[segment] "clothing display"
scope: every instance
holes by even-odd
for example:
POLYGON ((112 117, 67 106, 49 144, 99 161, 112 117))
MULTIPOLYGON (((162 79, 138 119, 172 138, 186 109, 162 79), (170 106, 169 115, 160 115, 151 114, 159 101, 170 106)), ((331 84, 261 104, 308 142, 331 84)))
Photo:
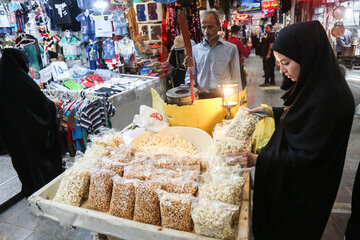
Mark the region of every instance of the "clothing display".
POLYGON ((113 34, 112 25, 112 19, 113 15, 111 14, 98 14, 94 13, 90 15, 92 20, 95 21, 95 36, 98 37, 109 37, 111 38, 113 34))
POLYGON ((65 58, 74 59, 78 58, 80 54, 80 49, 81 41, 78 37, 74 36, 69 37, 71 38, 65 37, 63 37, 58 45, 61 46, 63 50, 63 54, 65 58))

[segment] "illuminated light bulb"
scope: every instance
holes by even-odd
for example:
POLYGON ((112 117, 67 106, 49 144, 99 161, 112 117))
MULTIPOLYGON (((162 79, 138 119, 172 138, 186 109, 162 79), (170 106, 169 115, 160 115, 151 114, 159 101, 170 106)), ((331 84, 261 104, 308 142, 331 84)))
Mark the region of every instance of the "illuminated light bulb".
POLYGON ((94 4, 94 8, 104 9, 108 7, 108 2, 104 0, 97 0, 99 1, 95 1, 94 4))

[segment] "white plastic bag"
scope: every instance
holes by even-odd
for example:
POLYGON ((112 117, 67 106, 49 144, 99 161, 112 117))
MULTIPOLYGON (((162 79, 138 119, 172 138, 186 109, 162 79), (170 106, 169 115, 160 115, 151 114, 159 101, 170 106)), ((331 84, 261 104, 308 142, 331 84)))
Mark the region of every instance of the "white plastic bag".
POLYGON ((135 115, 133 121, 134 124, 142 128, 144 128, 148 131, 151 131, 158 132, 165 128, 169 126, 169 124, 165 116, 164 116, 159 112, 156 110, 145 105, 141 105, 140 108, 140 115, 135 115))

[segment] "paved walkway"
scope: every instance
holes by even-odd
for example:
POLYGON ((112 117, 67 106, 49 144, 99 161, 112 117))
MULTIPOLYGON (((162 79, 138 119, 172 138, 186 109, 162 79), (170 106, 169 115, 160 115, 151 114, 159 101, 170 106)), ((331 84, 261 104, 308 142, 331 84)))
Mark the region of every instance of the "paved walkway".
MULTIPOLYGON (((22 199, 10 208, 0 214, 0 240, 28 240, 32 239, 37 240, 53 240, 57 239, 62 240, 86 240, 91 239, 90 231, 79 229, 72 231, 63 229, 57 222, 41 217, 36 217, 28 211, 26 199, 22 199)), ((342 180, 336 201, 322 240, 342 240, 345 227, 350 214, 351 193, 356 170, 359 163, 360 155, 360 117, 355 116, 350 139, 342 180)), ((251 55, 246 61, 249 74, 248 79, 249 85, 247 90, 248 96, 248 106, 251 108, 263 103, 273 106, 281 106, 282 102, 280 98, 282 92, 279 88, 281 81, 281 75, 276 71, 276 86, 263 88, 258 86, 263 82, 262 60, 258 57, 251 55)), ((0 156, 0 204, 20 190, 20 184, 15 171, 13 170, 9 156, 0 156)))

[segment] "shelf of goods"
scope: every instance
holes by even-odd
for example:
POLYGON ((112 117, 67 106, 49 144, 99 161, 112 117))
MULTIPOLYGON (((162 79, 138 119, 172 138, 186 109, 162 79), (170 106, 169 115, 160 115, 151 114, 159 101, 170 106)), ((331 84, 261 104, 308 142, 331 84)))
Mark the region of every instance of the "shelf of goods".
MULTIPOLYGON (((174 194, 181 196, 187 195, 191 197, 191 217, 194 221, 188 220, 186 229, 190 232, 171 229, 164 227, 164 222, 169 220, 168 224, 178 224, 171 215, 163 216, 163 210, 167 207, 171 208, 176 205, 166 205, 163 201, 164 197, 159 197, 161 210, 161 224, 153 225, 110 215, 106 209, 104 212, 87 208, 89 205, 93 182, 91 179, 90 188, 89 199, 81 202, 79 207, 66 204, 56 201, 54 199, 61 184, 61 180, 66 176, 66 172, 59 176, 51 182, 35 193, 28 200, 30 209, 36 216, 43 216, 58 222, 63 226, 69 228, 78 227, 90 230, 90 231, 107 235, 111 239, 121 238, 122 239, 137 239, 156 240, 215 239, 207 236, 196 234, 196 228, 200 231, 217 232, 217 237, 229 239, 244 240, 249 238, 250 188, 250 171, 247 169, 240 169, 242 179, 243 189, 236 196, 226 193, 229 197, 238 196, 231 200, 236 201, 241 204, 233 205, 215 201, 215 199, 205 200, 200 197, 202 193, 200 192, 198 198, 189 194, 174 194), (210 216, 209 218, 218 220, 217 215, 221 215, 225 212, 233 211, 233 214, 221 219, 227 219, 226 222, 217 223, 214 225, 215 231, 212 227, 204 226, 207 224, 213 225, 215 221, 209 221, 204 225, 199 224, 204 216, 209 217, 209 214, 207 211, 216 212, 216 216, 210 216), (230 226, 231 237, 220 236, 218 232, 227 234, 224 227, 226 225, 230 226), (192 205, 194 198, 200 208, 192 205), (207 201, 213 204, 210 208, 205 204, 207 201), (194 214, 194 208, 198 209, 197 215, 194 214), (195 221, 194 216, 199 218, 195 221)), ((190 133, 192 128, 180 127, 174 128, 170 127, 168 131, 167 130, 159 132, 155 138, 155 142, 159 140, 159 135, 163 136, 165 140, 174 139, 181 142, 188 141, 201 154, 208 152, 213 141, 209 135, 203 131, 198 129, 194 129, 193 134, 190 133)), ((216 176, 208 182, 208 187, 215 189, 216 194, 209 197, 223 197, 221 193, 224 189, 218 189, 217 179, 216 176)), ((202 160, 191 167, 201 167, 202 175, 194 175, 199 183, 205 179, 203 175, 203 165, 204 157, 202 160)), ((180 162, 158 161, 158 165, 163 164, 169 167, 179 166, 180 162)), ((137 151, 145 151, 136 153, 144 154, 150 145, 145 146, 137 145, 137 151)), ((183 204, 182 200, 172 198, 170 201, 177 202, 183 204)), ((224 169, 221 167, 216 170, 224 175, 224 169)), ((171 195, 170 191, 167 192, 160 190, 165 196, 171 195)), ((137 199, 135 201, 134 220, 137 209, 137 199)), ((147 202, 146 207, 142 207, 141 211, 147 211, 146 208, 150 208, 147 202)), ((140 141, 149 144, 151 138, 140 141)), ((175 217, 180 221, 184 221, 180 216, 175 217)), ((115 187, 116 177, 114 177, 114 191, 115 187)), ((114 146, 120 146, 117 141, 114 146)), ((126 176, 126 170, 124 170, 124 179, 126 176)), ((208 192, 203 191, 204 197, 208 192)), ((148 158, 148 161, 156 161, 148 158)), ((150 175, 150 179, 153 179, 153 175, 150 175)), ((174 158, 181 159, 174 155, 174 158)), ((117 211, 124 211, 122 208, 117 211)), ((241 175, 237 175, 236 180, 241 175)), ((175 183, 170 181, 170 185, 175 183)), ((198 189, 201 190, 201 184, 198 189)))

